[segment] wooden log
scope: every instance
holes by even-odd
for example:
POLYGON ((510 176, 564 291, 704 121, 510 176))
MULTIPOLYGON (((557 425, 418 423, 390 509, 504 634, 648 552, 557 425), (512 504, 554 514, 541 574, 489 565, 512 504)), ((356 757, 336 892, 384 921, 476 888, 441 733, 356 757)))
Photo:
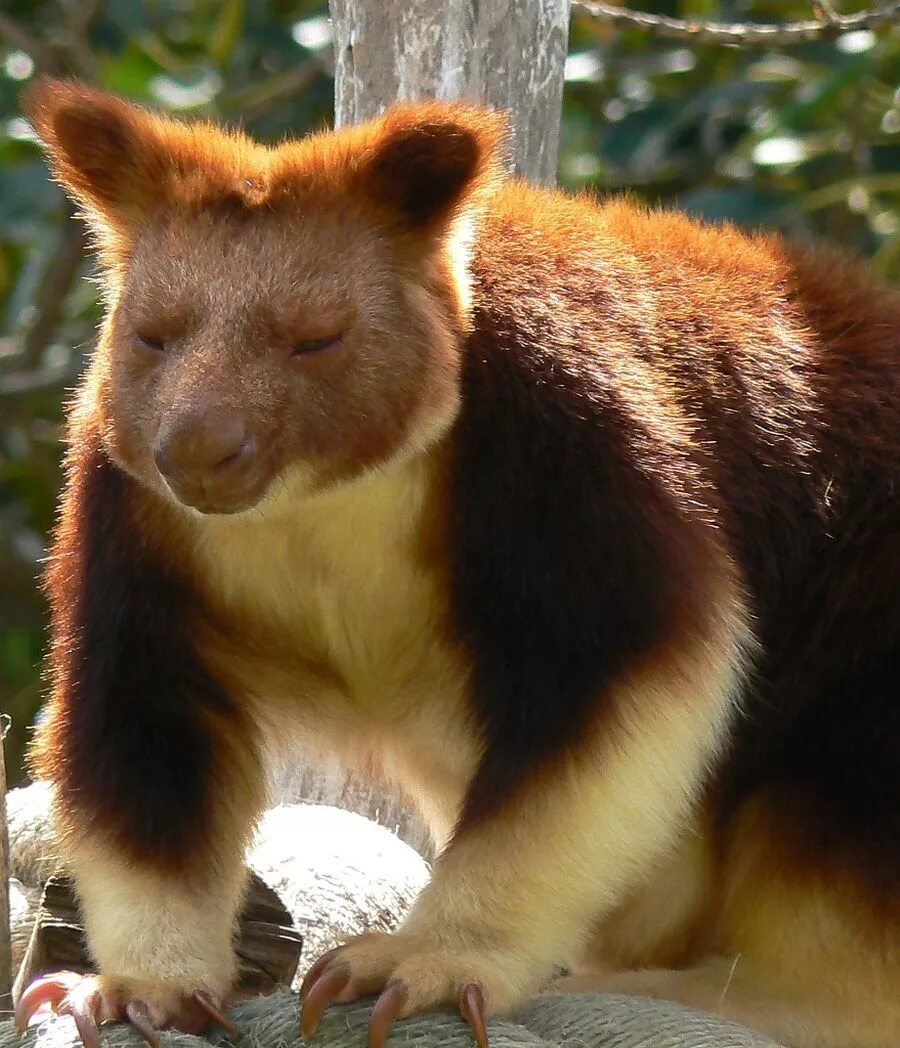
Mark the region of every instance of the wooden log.
POLYGON ((570 0, 395 0, 329 0, 335 35, 336 126, 358 122, 374 116, 393 101, 431 98, 479 100, 509 112, 513 130, 511 165, 515 173, 534 182, 553 185, 556 179, 564 68, 568 44, 570 0))
POLYGON ((346 772, 337 760, 300 755, 293 767, 284 770, 275 779, 274 800, 283 803, 307 803, 328 805, 359 814, 388 829, 431 863, 435 857, 435 846, 430 834, 418 813, 382 783, 346 772))

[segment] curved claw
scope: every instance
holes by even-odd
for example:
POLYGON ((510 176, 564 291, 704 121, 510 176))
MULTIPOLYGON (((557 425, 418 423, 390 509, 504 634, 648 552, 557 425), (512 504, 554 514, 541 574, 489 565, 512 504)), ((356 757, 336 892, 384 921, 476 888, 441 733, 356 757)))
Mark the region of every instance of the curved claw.
POLYGON ((95 994, 90 994, 82 1000, 73 1003, 68 1010, 74 1020, 84 1048, 100 1048, 100 1034, 96 1012, 99 997, 95 994))
POLYGON ((129 1023, 148 1045, 152 1048, 160 1048, 160 1040, 156 1030, 150 1021, 148 1009, 143 1001, 137 1000, 128 1002, 125 1006, 125 1015, 129 1023))
POLYGON ((390 982, 379 997, 373 1009, 369 1027, 369 1035, 368 1042, 369 1048, 386 1048, 387 1039, 390 1028, 395 1019, 400 1015, 408 999, 408 993, 404 985, 400 982, 390 982))
POLYGON ((15 1006, 15 1028, 20 1033, 24 1033, 30 1020, 42 1005, 49 1002, 55 1010, 68 993, 70 988, 66 983, 57 976, 49 978, 39 979, 29 985, 19 998, 15 1006))
POLYGON ((486 1029, 485 1006, 484 994, 480 985, 476 983, 467 983, 460 992, 459 1009, 462 1016, 471 1028, 475 1038, 478 1048, 490 1048, 486 1029))
POLYGON ((299 990, 300 1001, 304 1001, 309 991, 313 984, 330 964, 332 960, 340 951, 343 947, 339 946, 329 950, 319 957, 317 961, 313 964, 304 977, 299 990))
POLYGON ((224 1011, 210 992, 203 989, 196 989, 192 995, 193 999, 210 1018, 229 1033, 235 1036, 238 1032, 238 1028, 224 1011))
POLYGON ((304 1038, 311 1038, 315 1034, 325 1008, 345 989, 350 980, 350 972, 348 968, 341 966, 324 972, 308 990, 306 998, 303 1003, 301 1015, 301 1033, 304 1038))

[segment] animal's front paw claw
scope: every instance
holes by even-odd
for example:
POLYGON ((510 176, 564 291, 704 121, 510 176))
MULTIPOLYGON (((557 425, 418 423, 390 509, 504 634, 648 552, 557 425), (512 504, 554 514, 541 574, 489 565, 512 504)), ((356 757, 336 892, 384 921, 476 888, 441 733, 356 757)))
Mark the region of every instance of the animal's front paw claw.
POLYGON ((405 986, 400 981, 393 981, 387 985, 377 1000, 371 1015, 368 1040, 369 1048, 385 1048, 389 1031, 395 1019, 401 1015, 408 1001, 408 992, 405 986))
POLYGON ((62 971, 53 975, 40 978, 31 983, 21 995, 16 1003, 14 1012, 15 1026, 19 1033, 24 1033, 33 1019, 37 1016, 44 1006, 49 1004, 54 1012, 83 977, 74 972, 62 971))
POLYGON ((238 1028, 225 1012, 220 1001, 209 991, 205 989, 196 989, 191 996, 193 1000, 209 1018, 224 1029, 230 1034, 234 1035, 238 1034, 238 1028))
POLYGON ((301 1034, 308 1039, 313 1037, 318 1028, 323 1013, 327 1006, 338 998, 350 982, 350 970, 340 965, 330 969, 326 965, 315 974, 314 978, 305 984, 306 990, 301 987, 302 1010, 301 1015, 301 1034))
POLYGON ((320 956, 316 962, 312 965, 303 978, 299 991, 300 1000, 305 1001, 308 993, 314 983, 330 964, 335 955, 339 953, 343 947, 339 946, 329 950, 320 956))
POLYGON ((472 1030, 479 1048, 488 1048, 488 1037, 486 1027, 486 1009, 483 988, 477 983, 468 983, 461 989, 459 1001, 459 1011, 472 1030))
POLYGON ((97 990, 78 995, 76 991, 72 991, 59 1007, 59 1012, 63 1014, 71 1014, 74 1020, 84 1048, 100 1048, 100 1039, 99 1020, 101 999, 97 990))
POLYGON ((149 1011, 145 1003, 139 1000, 128 1001, 125 1007, 125 1018, 146 1043, 152 1048, 160 1048, 160 1042, 155 1028, 150 1020, 149 1011))
POLYGON ((186 994, 160 984, 155 994, 149 984, 141 984, 141 989, 129 986, 127 981, 98 976, 85 976, 70 972, 59 972, 37 980, 26 989, 16 1004, 15 1017, 17 1030, 23 1033, 48 1005, 54 1013, 72 1016, 84 1048, 100 1048, 100 1024, 107 1022, 124 1021, 130 1025, 151 1048, 160 1048, 159 1029, 174 1028, 189 1033, 200 1033, 213 1021, 234 1035, 238 1030, 225 1012, 218 997, 202 986, 186 994))
POLYGON ((333 1003, 348 1003, 361 997, 381 991, 371 1014, 368 1042, 370 1048, 385 1048, 393 1021, 445 1004, 454 1004, 471 1029, 479 1048, 490 1048, 486 1026, 488 993, 479 974, 478 958, 471 954, 421 950, 421 944, 396 936, 370 934, 323 955, 309 971, 301 987, 301 1033, 307 1040, 315 1035, 326 1007, 333 1003))

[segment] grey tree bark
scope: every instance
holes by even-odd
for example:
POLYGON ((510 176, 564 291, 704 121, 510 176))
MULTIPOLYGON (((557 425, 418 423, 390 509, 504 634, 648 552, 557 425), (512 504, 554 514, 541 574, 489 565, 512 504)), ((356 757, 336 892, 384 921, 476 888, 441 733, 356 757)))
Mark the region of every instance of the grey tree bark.
POLYGON ((481 101, 509 112, 512 129, 512 167, 515 173, 535 182, 552 185, 556 178, 564 67, 567 50, 570 0, 329 0, 335 33, 336 123, 340 126, 373 117, 394 100, 412 101, 427 98, 481 101))

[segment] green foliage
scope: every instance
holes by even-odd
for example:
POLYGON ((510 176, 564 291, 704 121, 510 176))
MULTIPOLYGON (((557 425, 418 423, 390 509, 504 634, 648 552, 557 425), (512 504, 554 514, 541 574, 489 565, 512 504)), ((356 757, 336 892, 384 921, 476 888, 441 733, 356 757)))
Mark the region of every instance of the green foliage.
MULTIPOLYGON (((9 762, 17 779, 27 726, 38 709, 42 691, 39 673, 46 613, 35 582, 60 482, 61 405, 82 367, 100 313, 80 231, 61 193, 48 181, 39 150, 18 110, 17 93, 37 69, 83 77, 162 109, 241 125, 269 141, 325 124, 330 119, 333 87, 326 4, 315 0, 5 0, 0 17, 0 707, 14 717, 9 762)), ((577 12, 572 24, 559 179, 566 187, 630 191, 647 200, 752 227, 772 227, 801 238, 825 237, 871 258, 886 279, 900 279, 900 34, 896 28, 770 51, 694 44, 634 30, 620 32, 577 12)), ((685 0, 631 2, 636 9, 685 17, 765 21, 810 18, 811 5, 803 0, 685 0)), ((846 3, 842 14, 865 6, 846 3)))
MULTIPOLYGON (((714 220, 730 219, 744 226, 776 228, 798 238, 824 237, 867 256, 888 279, 900 279, 900 218, 900 31, 848 33, 836 41, 806 43, 776 51, 692 45, 686 41, 656 38, 650 48, 646 31, 614 32, 592 19, 578 18, 572 28, 570 64, 586 78, 568 84, 561 179, 567 184, 631 190, 650 201, 677 206, 714 220)), ((683 3, 680 15, 738 21, 802 20, 812 17, 809 3, 756 3, 740 4, 683 3)), ((866 6, 845 4, 843 14, 866 6)), ((633 3, 646 11, 654 5, 633 3)))

